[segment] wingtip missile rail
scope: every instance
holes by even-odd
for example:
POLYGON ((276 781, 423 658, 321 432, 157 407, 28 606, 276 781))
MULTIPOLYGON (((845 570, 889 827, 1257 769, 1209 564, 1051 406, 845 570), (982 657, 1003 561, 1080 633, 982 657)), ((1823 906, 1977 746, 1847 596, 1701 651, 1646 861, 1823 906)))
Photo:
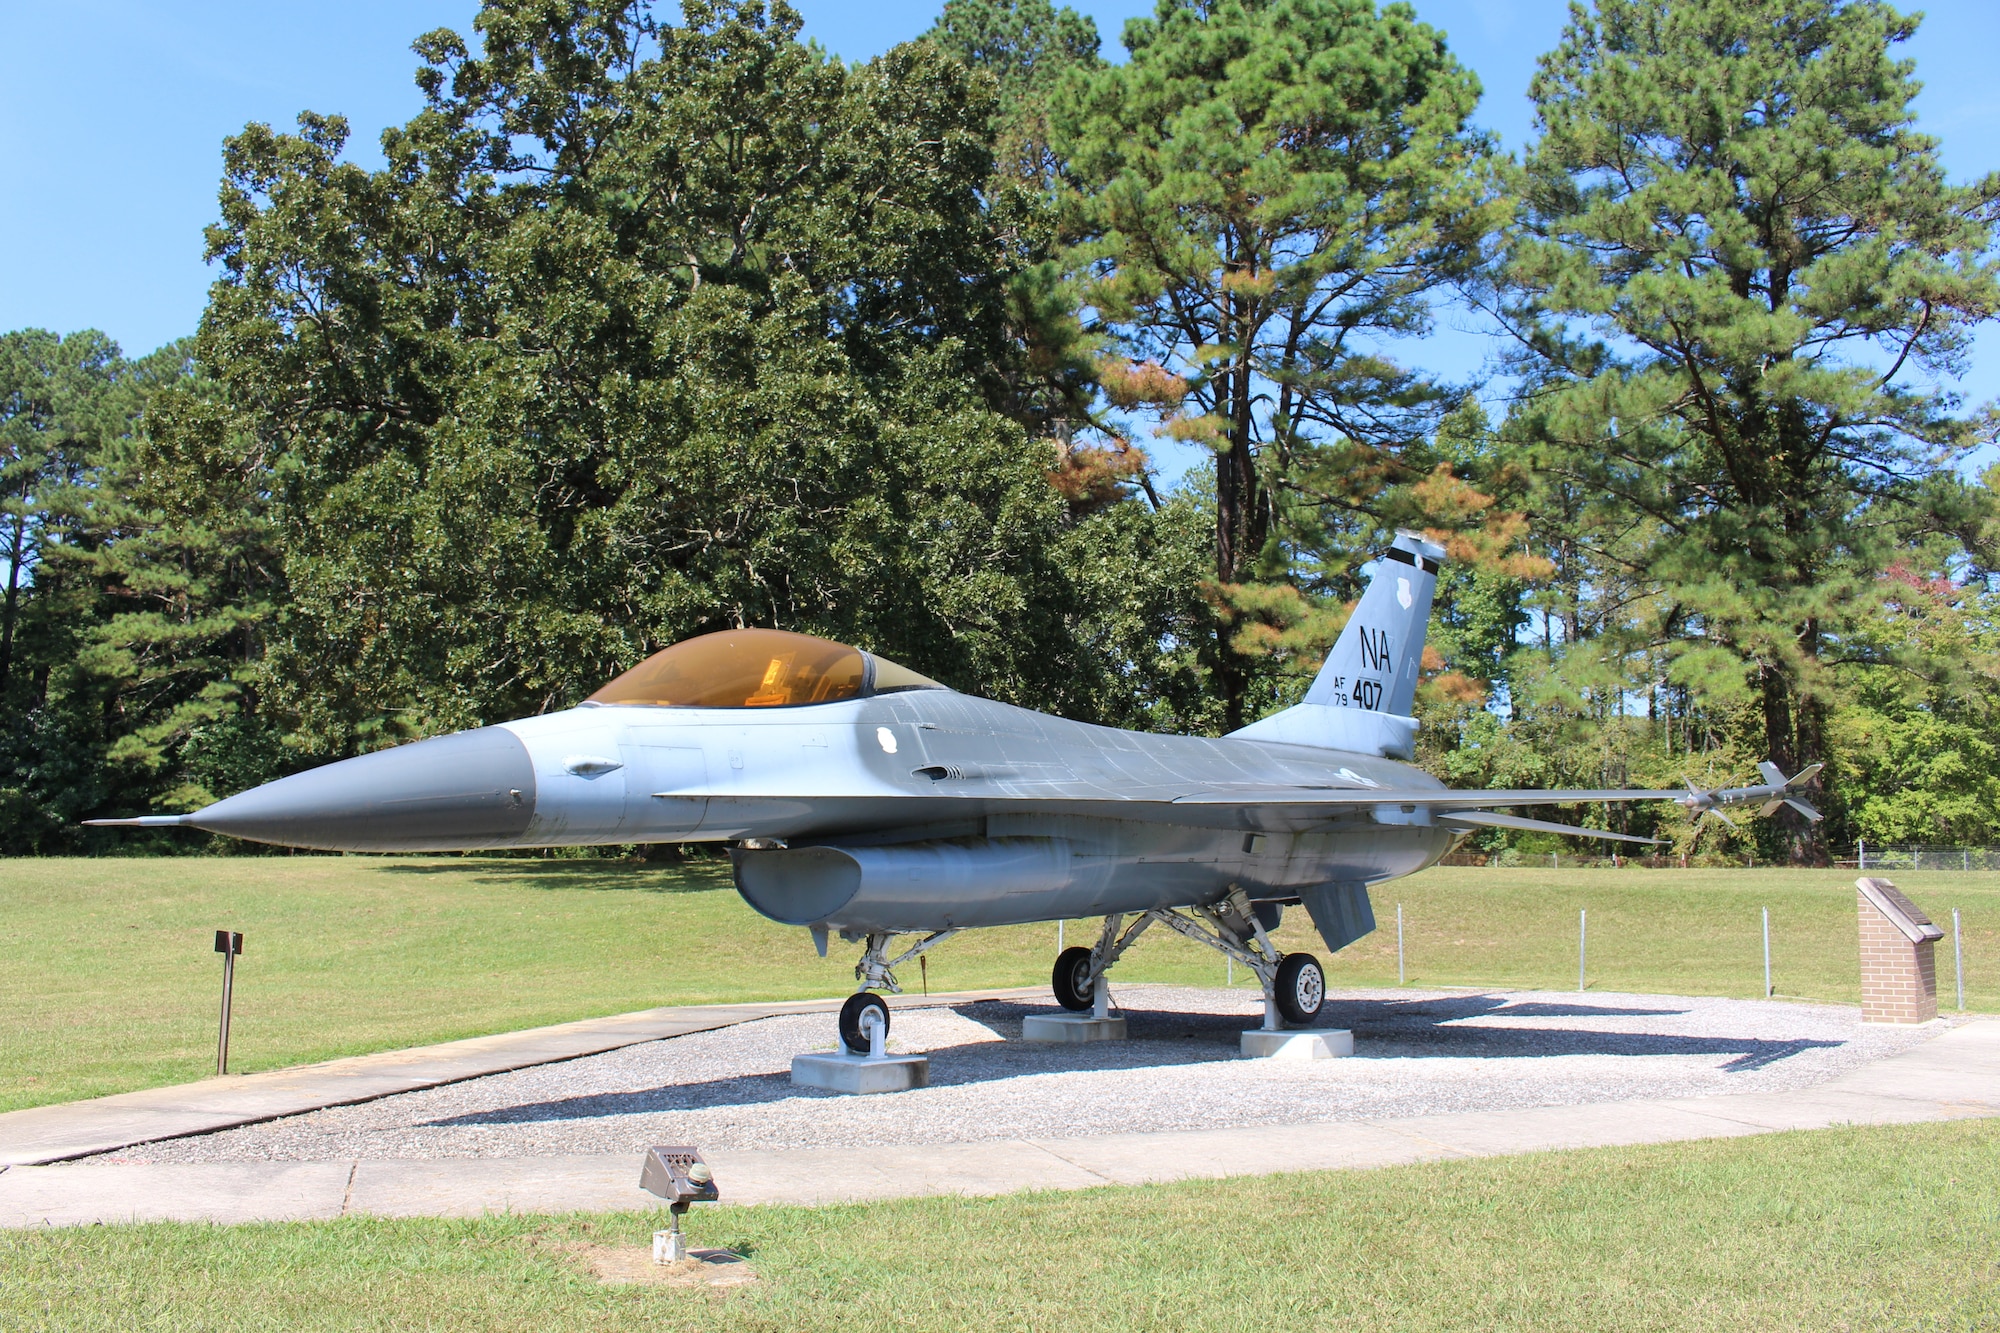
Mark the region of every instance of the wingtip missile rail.
POLYGON ((1687 794, 1679 803, 1701 817, 1712 815, 1726 823, 1733 823, 1721 812, 1726 808, 1756 806, 1758 815, 1768 816, 1787 805, 1812 822, 1820 822, 1824 815, 1795 793, 1818 774, 1823 765, 1816 763, 1787 779, 1778 766, 1768 760, 1759 764, 1759 771, 1768 781, 1763 785, 1703 790, 1690 783, 1687 794))

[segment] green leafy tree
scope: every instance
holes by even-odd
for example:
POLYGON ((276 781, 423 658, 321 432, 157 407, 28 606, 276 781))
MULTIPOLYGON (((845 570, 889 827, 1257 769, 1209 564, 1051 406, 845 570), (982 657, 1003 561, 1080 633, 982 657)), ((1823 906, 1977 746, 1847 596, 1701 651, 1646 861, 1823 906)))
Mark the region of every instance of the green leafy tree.
MULTIPOLYGON (((1525 230, 1509 275, 1540 327, 1534 338, 1553 396, 1539 403, 1541 473, 1568 491, 1578 573, 1624 581, 1647 595, 1653 642, 1670 641, 1667 678, 1728 708, 1739 698, 1755 709, 1763 752, 1789 772, 1829 758, 1826 723, 1835 688, 1829 674, 1872 651, 1861 629, 1881 603, 1879 577, 1899 548, 1929 532, 1976 536, 1981 506, 1952 467, 1992 431, 1933 383, 1964 368, 1971 328, 2000 303, 1990 251, 2000 176, 1962 187, 1946 182, 1934 140, 1912 128, 1913 67, 1892 54, 1916 23, 1874 0, 1600 0, 1592 11, 1574 5, 1559 49, 1544 58, 1531 90, 1542 134, 1527 156, 1525 230)), ((1809 861, 1825 856, 1815 832, 1787 812, 1788 854, 1809 861)))
POLYGON ((1098 68, 1100 39, 1094 21, 1066 6, 1058 8, 1047 0, 947 0, 936 22, 923 37, 967 66, 993 74, 1000 91, 999 113, 1004 121, 1035 112, 1035 106, 1070 70, 1098 68))
POLYGON ((1896 558, 1881 578, 1881 610, 1861 634, 1878 646, 1871 662, 1846 672, 1829 713, 1829 745, 1839 755, 1837 816, 1846 839, 1864 839, 1871 845, 1991 845, 2000 835, 2000 745, 1994 744, 1995 705, 2000 696, 2000 602, 1982 578, 1955 580, 1949 572, 1965 566, 1950 542, 1933 541, 1896 558), (1920 662, 1924 670, 1907 670, 1907 658, 1920 662))
POLYGON ((1148 655, 1131 619, 1168 614, 1136 574, 1135 553, 1179 530, 1099 508, 1072 514, 1049 482, 1054 460, 993 406, 997 369, 1011 365, 1004 247, 995 244, 982 192, 992 175, 993 84, 924 42, 852 69, 799 41, 793 10, 747 2, 688 5, 682 26, 658 24, 642 4, 562 8, 508 1, 481 9, 479 51, 445 30, 419 40, 426 110, 383 138, 387 167, 372 173, 344 160, 345 123, 307 114, 294 135, 254 125, 227 143, 222 219, 209 236, 220 269, 197 345, 214 396, 160 421, 160 457, 199 460, 259 492, 282 567, 242 584, 283 590, 260 624, 259 710, 279 713, 301 754, 316 757, 571 703, 646 653, 691 634, 737 624, 780 625, 861 643, 957 685, 1086 717, 1131 718, 1185 710, 1186 689, 1125 680, 1116 668, 1148 655), (1087 549, 1114 577, 1069 565, 1087 549))
MULTIPOLYGON (((1384 355, 1382 339, 1422 332, 1432 315, 1428 296, 1472 263, 1497 216, 1491 194, 1488 140, 1467 128, 1479 85, 1404 4, 1377 10, 1371 0, 1228 0, 1210 5, 1163 0, 1155 17, 1128 24, 1129 63, 1070 75, 1052 112, 1052 142, 1062 160, 1063 200, 1082 305, 1111 345, 1106 387, 1163 416, 1165 432, 1214 451, 1214 580, 1222 614, 1287 631, 1313 620, 1283 594, 1241 587, 1286 580, 1296 542, 1311 560, 1344 565, 1357 519, 1379 514, 1384 495, 1431 475, 1403 451, 1427 437, 1448 401, 1424 378, 1384 355)), ((1241 654, 1226 650, 1217 658, 1229 725, 1244 722, 1249 681, 1241 654)))

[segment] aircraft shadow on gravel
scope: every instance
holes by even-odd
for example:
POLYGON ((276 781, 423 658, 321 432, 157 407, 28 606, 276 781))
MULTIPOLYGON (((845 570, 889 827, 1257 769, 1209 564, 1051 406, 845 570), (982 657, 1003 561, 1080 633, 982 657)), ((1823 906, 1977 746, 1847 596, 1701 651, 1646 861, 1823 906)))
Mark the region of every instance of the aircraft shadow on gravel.
MULTIPOLYGON (((1458 1020, 1483 1016, 1520 1017, 1678 1016, 1689 1011, 1535 1002, 1511 1006, 1502 996, 1470 996, 1416 1001, 1328 1001, 1317 1027, 1349 1027, 1357 1037, 1359 1058, 1537 1058, 1562 1055, 1665 1056, 1731 1056, 1721 1071, 1749 1073, 1808 1050, 1839 1047, 1843 1041, 1805 1038, 1783 1039, 1456 1025, 1458 1020)), ((1128 1042, 1072 1046, 1027 1044, 1010 1035, 1002 1042, 973 1042, 929 1048, 932 1087, 971 1085, 1038 1073, 1156 1068, 1237 1060, 1237 1036, 1256 1019, 1245 1015, 1131 1009, 1128 1042)), ((781 1073, 736 1076, 622 1092, 594 1094, 529 1103, 422 1122, 437 1127, 539 1123, 765 1104, 800 1097, 840 1096, 795 1086, 781 1073)), ((1001 1024, 1017 1034, 1020 1018, 1046 1007, 985 1003, 953 1007, 953 1011, 986 1025, 1001 1024)))
POLYGON ((1356 1036, 1359 1057, 1390 1058, 1409 1055, 1499 1058, 1521 1058, 1595 1054, 1626 1056, 1734 1056, 1720 1068, 1725 1072, 1751 1072, 1807 1050, 1842 1046, 1841 1040, 1744 1038, 1710 1035, 1604 1031, 1587 1029, 1510 1028, 1463 1022, 1484 1017, 1507 1018, 1671 1017, 1690 1012, 1684 1008, 1644 1008, 1547 1001, 1512 1003, 1504 995, 1468 995, 1405 1001, 1328 1000, 1318 1025, 1350 1028, 1356 1036))

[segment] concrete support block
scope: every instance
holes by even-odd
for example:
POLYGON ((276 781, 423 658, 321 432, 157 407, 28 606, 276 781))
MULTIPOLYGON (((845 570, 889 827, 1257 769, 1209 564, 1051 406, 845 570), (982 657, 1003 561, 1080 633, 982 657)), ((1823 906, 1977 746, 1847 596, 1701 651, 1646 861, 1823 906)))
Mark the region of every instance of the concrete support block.
POLYGON ((1122 1040, 1127 1038, 1127 1021, 1123 1016, 1098 1018, 1092 1015, 1066 1013, 1057 1015, 1041 1014, 1026 1016, 1023 1021, 1023 1040, 1038 1042, 1071 1043, 1122 1040))
POLYGON ((897 1092, 928 1086, 928 1059, 924 1056, 859 1057, 836 1052, 831 1054, 807 1054, 793 1057, 791 1078, 794 1085, 852 1094, 869 1094, 897 1092))
POLYGON ((1303 1061, 1348 1057, 1354 1054, 1354 1042, 1351 1030, 1278 1031, 1260 1029, 1243 1032, 1241 1039, 1241 1054, 1248 1057, 1303 1061))

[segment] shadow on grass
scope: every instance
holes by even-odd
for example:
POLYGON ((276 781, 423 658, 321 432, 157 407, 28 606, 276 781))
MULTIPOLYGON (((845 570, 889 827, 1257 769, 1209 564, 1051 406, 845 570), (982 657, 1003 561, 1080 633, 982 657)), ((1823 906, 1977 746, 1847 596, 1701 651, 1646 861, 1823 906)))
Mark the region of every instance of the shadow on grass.
POLYGON ((495 859, 456 862, 396 863, 379 867, 383 874, 438 877, 483 885, 504 885, 550 890, 621 891, 655 893, 698 893, 732 888, 730 868, 727 862, 642 863, 572 858, 528 859, 495 859))

